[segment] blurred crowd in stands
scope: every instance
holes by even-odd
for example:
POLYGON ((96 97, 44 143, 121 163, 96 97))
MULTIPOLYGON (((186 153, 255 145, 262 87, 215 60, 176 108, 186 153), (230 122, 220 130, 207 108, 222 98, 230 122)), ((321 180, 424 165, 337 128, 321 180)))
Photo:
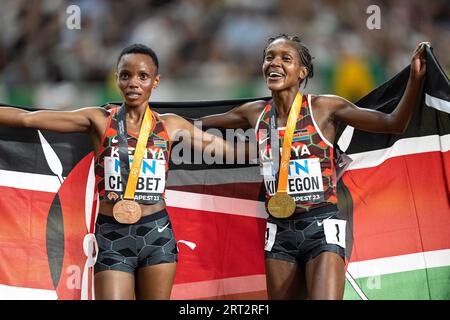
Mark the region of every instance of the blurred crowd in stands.
MULTIPOLYGON (((77 0, 0 0, 0 83, 5 89, 17 86, 32 86, 39 83, 103 83, 112 85, 117 56, 126 45, 137 42, 147 44, 155 50, 160 59, 162 79, 185 83, 198 80, 219 86, 224 83, 243 84, 261 80, 261 66, 263 51, 269 37, 281 33, 298 34, 314 56, 316 73, 311 90, 323 93, 334 93, 355 100, 408 65, 413 50, 419 41, 432 41, 438 59, 446 71, 450 71, 450 0, 391 0, 387 1, 365 0, 317 0, 311 1, 291 0, 77 0), (81 29, 70 30, 66 24, 69 14, 66 10, 71 4, 80 7, 81 29), (372 4, 380 7, 381 29, 369 30, 366 22, 370 15, 366 10, 372 4)), ((242 91, 243 96, 253 91, 242 91)))

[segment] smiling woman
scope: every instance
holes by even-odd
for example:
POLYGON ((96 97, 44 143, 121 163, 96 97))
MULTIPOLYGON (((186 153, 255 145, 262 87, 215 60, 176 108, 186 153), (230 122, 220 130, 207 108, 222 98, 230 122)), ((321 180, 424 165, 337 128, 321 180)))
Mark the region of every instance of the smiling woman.
POLYGON ((423 42, 418 46, 413 55, 409 80, 401 101, 391 114, 360 108, 339 96, 305 94, 299 91, 301 84, 313 76, 312 56, 299 37, 284 34, 270 39, 265 49, 262 70, 267 87, 272 91, 272 98, 269 102, 263 101, 250 102, 223 114, 209 116, 202 118, 204 126, 227 128, 255 128, 259 149, 259 157, 266 189, 266 209, 269 215, 265 236, 266 276, 268 295, 270 299, 343 299, 345 276, 345 221, 341 218, 337 205, 334 139, 340 121, 358 129, 373 132, 402 133, 409 122, 425 72, 423 42))
MULTIPOLYGON (((302 80, 300 82, 300 86, 304 81, 304 87, 306 87, 309 78, 312 78, 314 75, 313 66, 312 62, 313 58, 310 53, 308 48, 302 43, 298 37, 294 36, 290 38, 296 47, 297 53, 292 52, 292 48, 288 49, 287 51, 283 51, 279 53, 275 50, 280 49, 269 45, 264 51, 263 73, 265 76, 267 82, 275 82, 280 79, 286 76, 285 72, 280 68, 272 68, 271 62, 277 54, 281 55, 283 61, 289 62, 293 62, 295 58, 298 54, 303 70, 302 80)), ((269 43, 275 42, 276 38, 270 38, 269 43)), ((269 90, 270 88, 269 84, 268 86, 269 90)))
POLYGON ((170 219, 166 209, 164 194, 168 170, 168 164, 172 143, 177 136, 189 137, 194 146, 202 151, 209 146, 227 152, 228 145, 221 139, 201 131, 184 119, 174 114, 158 114, 150 109, 149 100, 153 90, 157 88, 160 81, 158 57, 152 49, 142 44, 135 44, 124 49, 118 57, 116 79, 124 101, 121 107, 107 106, 109 110, 99 107, 89 107, 69 112, 63 111, 42 111, 30 112, 20 109, 8 107, 0 107, 0 125, 32 128, 62 132, 83 132, 88 134, 94 151, 96 181, 100 199, 99 213, 96 224, 96 237, 99 247, 99 252, 95 268, 95 299, 169 299, 176 271, 177 255, 177 246, 170 219))

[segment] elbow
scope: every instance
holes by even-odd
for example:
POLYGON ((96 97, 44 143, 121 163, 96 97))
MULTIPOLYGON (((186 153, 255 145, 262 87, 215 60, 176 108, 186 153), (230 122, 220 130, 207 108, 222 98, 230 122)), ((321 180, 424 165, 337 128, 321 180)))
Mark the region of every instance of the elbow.
POLYGON ((395 134, 404 134, 408 126, 409 120, 407 121, 402 121, 399 119, 395 119, 391 115, 387 124, 386 132, 388 133, 395 134))
POLYGON ((407 126, 405 125, 391 125, 393 126, 388 126, 388 128, 386 128, 386 133, 394 134, 399 135, 404 134, 406 130, 407 126))
POLYGON ((403 122, 402 123, 397 125, 395 129, 395 134, 399 134, 400 135, 405 133, 408 127, 409 121, 410 120, 403 122))
POLYGON ((19 122, 19 127, 28 128, 33 128, 33 125, 32 118, 25 115, 21 116, 19 122))

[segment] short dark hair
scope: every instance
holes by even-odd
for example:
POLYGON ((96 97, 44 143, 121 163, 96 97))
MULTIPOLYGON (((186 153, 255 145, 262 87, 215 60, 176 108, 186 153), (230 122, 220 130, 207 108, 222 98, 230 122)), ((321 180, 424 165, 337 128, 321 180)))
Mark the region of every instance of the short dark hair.
POLYGON ((153 61, 158 71, 159 67, 159 63, 158 58, 155 52, 149 47, 143 44, 133 44, 129 46, 128 46, 122 50, 119 56, 117 61, 117 65, 118 65, 120 60, 124 55, 129 54, 144 54, 149 56, 153 61))
POLYGON ((265 57, 266 50, 269 45, 275 41, 279 39, 284 39, 293 42, 296 46, 298 52, 302 63, 308 70, 308 74, 305 80, 304 88, 308 82, 308 78, 312 78, 314 75, 314 70, 313 66, 312 61, 315 58, 311 56, 309 49, 306 46, 301 40, 299 36, 292 36, 284 33, 268 39, 268 43, 264 51, 264 55, 265 57))

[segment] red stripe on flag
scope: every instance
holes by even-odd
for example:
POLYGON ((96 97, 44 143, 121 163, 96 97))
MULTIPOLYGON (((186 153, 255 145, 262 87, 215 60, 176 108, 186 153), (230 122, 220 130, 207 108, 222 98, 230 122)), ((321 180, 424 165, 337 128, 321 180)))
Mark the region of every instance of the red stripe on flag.
POLYGON ((179 265, 176 277, 175 283, 183 283, 235 277, 265 273, 264 260, 264 245, 265 219, 253 218, 212 212, 200 211, 170 207, 168 209, 173 225, 175 236, 178 241, 183 240, 195 243, 196 247, 192 250, 183 243, 179 243, 179 265))
POLYGON ((346 185, 352 194, 354 205, 353 221, 354 225, 354 244, 351 261, 358 261, 450 248, 450 210, 448 192, 449 171, 445 172, 445 168, 450 168, 450 153, 432 152, 391 158, 379 166, 371 168, 352 170, 346 173, 343 178, 346 185))
POLYGON ((0 210, 1 214, 0 233, 0 283, 7 285, 32 288, 45 289, 54 289, 51 279, 47 255, 46 244, 46 234, 47 216, 55 194, 43 192, 18 189, 7 187, 0 187, 0 210))
MULTIPOLYGON (((2 213, 2 222, 0 226, 0 284, 29 288, 46 289, 55 290, 51 279, 46 241, 46 232, 48 216, 55 194, 7 187, 0 187, 1 196, 0 203, 0 209, 2 213)), ((83 239, 87 232, 85 209, 85 190, 90 164, 93 157, 85 156, 72 170, 59 189, 58 194, 60 201, 63 226, 53 226, 64 231, 64 243, 54 244, 64 248, 64 257, 63 264, 59 265, 53 261, 56 268, 61 267, 57 293, 59 299, 79 299, 82 273, 86 259, 83 249, 83 239)))

